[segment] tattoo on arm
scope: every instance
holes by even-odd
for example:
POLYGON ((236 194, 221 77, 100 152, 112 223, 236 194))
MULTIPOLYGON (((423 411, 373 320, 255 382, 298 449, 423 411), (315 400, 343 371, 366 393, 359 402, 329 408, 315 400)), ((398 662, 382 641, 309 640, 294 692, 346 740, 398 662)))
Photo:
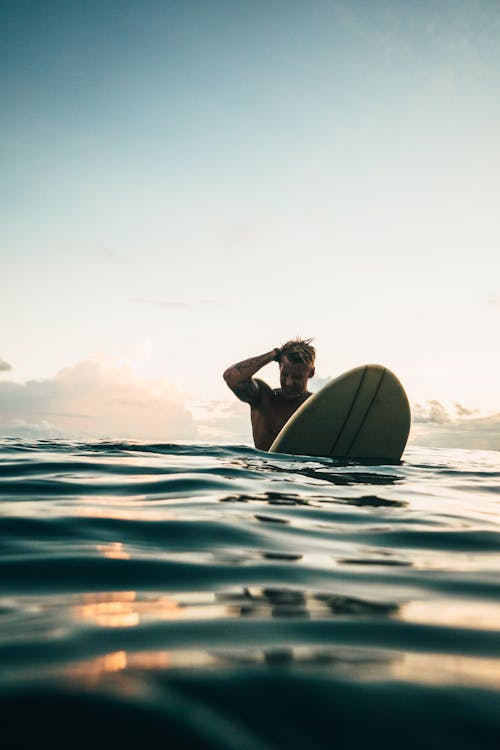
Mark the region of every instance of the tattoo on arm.
POLYGON ((232 389, 236 396, 242 401, 251 405, 255 404, 258 399, 259 395, 259 387, 258 383, 254 380, 248 380, 238 385, 233 387, 232 389))
MULTIPOLYGON (((247 386, 248 382, 251 381, 253 375, 265 365, 268 364, 276 358, 276 349, 262 355, 241 361, 227 369, 223 374, 224 379, 227 384, 237 395, 236 388, 252 388, 252 398, 258 394, 258 386, 247 386)), ((246 391, 242 400, 248 400, 246 391)))
POLYGON ((245 370, 252 369, 259 363, 260 358, 253 358, 237 363, 234 367, 240 372, 244 372, 245 370))

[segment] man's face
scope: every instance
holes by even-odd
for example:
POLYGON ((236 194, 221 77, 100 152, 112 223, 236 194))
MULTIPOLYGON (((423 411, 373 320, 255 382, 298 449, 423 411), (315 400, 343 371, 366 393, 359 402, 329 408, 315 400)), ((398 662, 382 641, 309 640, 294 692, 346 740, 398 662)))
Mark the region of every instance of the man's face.
POLYGON ((283 356, 280 365, 280 382, 282 393, 285 398, 296 398, 304 394, 307 390, 308 381, 314 372, 310 364, 304 363, 293 363, 285 356, 283 356))

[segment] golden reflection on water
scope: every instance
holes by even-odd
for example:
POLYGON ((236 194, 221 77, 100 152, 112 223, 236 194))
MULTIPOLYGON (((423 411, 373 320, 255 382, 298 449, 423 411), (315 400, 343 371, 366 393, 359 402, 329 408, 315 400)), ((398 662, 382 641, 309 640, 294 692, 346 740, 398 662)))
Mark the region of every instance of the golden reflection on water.
POLYGON ((205 651, 184 650, 174 651, 165 651, 138 652, 130 654, 128 658, 128 665, 131 669, 144 670, 153 670, 184 667, 188 668, 205 666, 217 663, 219 658, 205 651))
POLYGON ((124 592, 100 592, 84 594, 79 598, 79 602, 72 609, 73 618, 77 621, 91 622, 96 625, 103 627, 133 627, 145 622, 184 619, 204 619, 228 617, 234 614, 234 609, 224 603, 217 602, 214 595, 210 593, 205 594, 199 593, 191 595, 182 594, 182 601, 166 595, 157 595, 138 597, 137 592, 124 592))
POLYGON ((500 688, 500 659, 485 659, 439 654, 418 654, 406 653, 391 661, 389 672, 392 679, 422 683, 439 686, 456 684, 474 687, 500 688))
POLYGON ((440 601, 412 601, 401 606, 399 615, 402 620, 415 623, 423 623, 433 625, 442 625, 448 627, 462 627, 479 629, 500 630, 500 603, 492 602, 456 601, 440 601))
POLYGON ((102 662, 104 671, 111 672, 115 672, 123 670, 127 667, 127 655, 125 651, 119 651, 104 655, 102 658, 102 662))
POLYGON ((130 559, 131 555, 124 550, 123 543, 119 542, 112 542, 105 544, 97 545, 97 550, 105 557, 111 559, 130 559))
MULTIPOLYGON (((132 677, 137 673, 157 671, 180 668, 187 668, 212 666, 220 661, 217 657, 205 651, 183 650, 175 651, 165 650, 130 652, 123 651, 111 652, 95 658, 66 665, 62 671, 65 677, 91 686, 95 686, 125 673, 132 677)), ((129 687, 126 683, 120 683, 119 687, 125 690, 129 687)))
POLYGON ((80 661, 66 665, 62 671, 65 677, 79 681, 91 686, 95 686, 101 679, 107 675, 123 672, 128 667, 128 656, 126 652, 122 650, 121 651, 111 652, 95 658, 84 661, 80 661))
MULTIPOLYGON (((102 627, 134 627, 149 621, 220 619, 227 617, 330 617, 334 615, 396 617, 406 622, 453 627, 500 630, 500 603, 465 601, 416 601, 390 606, 338 595, 307 595, 303 592, 268 588, 252 588, 227 593, 197 592, 166 595, 128 591, 88 593, 80 596, 72 610, 74 619, 102 627)), ((452 684, 500 688, 500 660, 493 658, 465 657, 459 654, 415 653, 388 649, 300 646, 265 649, 248 646, 232 648, 185 649, 142 651, 116 651, 82 662, 66 665, 64 669, 65 676, 96 684, 103 680, 117 679, 114 675, 125 673, 131 679, 151 671, 210 666, 287 665, 309 666, 326 670, 333 677, 344 677, 362 680, 399 680, 439 686, 452 684)))
MULTIPOLYGON (((156 510, 149 504, 145 507, 138 506, 132 507, 123 507, 123 498, 118 499, 111 497, 102 497, 98 499, 92 498, 85 507, 84 504, 74 511, 74 515, 84 518, 97 518, 133 521, 139 520, 157 521, 170 520, 176 517, 172 514, 167 512, 164 508, 156 510)), ((142 501, 146 502, 148 498, 145 496, 134 496, 134 502, 142 501)))
POLYGON ((83 595, 83 603, 73 607, 73 618, 78 621, 91 621, 97 625, 105 627, 133 627, 139 623, 139 615, 135 608, 136 592, 111 592, 109 593, 87 594, 83 595))
MULTIPOLYGON (((437 686, 456 685, 500 689, 500 660, 437 654, 394 653, 382 650, 352 649, 331 649, 308 647, 263 649, 242 648, 230 650, 219 649, 212 651, 185 649, 130 652, 116 651, 89 660, 66 665, 62 671, 67 678, 92 685, 115 679, 117 675, 127 674, 129 678, 140 677, 149 672, 177 669, 187 669, 208 667, 261 666, 298 666, 319 668, 334 678, 346 678, 369 682, 393 680, 437 686)), ((127 684, 115 683, 122 689, 127 689, 127 684)))

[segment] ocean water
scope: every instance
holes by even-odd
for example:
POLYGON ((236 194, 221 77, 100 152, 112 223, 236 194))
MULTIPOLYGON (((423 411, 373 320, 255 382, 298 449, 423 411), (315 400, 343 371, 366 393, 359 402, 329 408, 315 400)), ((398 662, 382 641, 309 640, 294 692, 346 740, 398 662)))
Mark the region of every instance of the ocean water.
POLYGON ((398 465, 366 465, 350 462, 266 454, 248 447, 179 444, 31 442, 0 440, 0 742, 4 748, 85 746, 252 749, 283 748, 499 748, 500 740, 500 453, 409 448, 398 465))

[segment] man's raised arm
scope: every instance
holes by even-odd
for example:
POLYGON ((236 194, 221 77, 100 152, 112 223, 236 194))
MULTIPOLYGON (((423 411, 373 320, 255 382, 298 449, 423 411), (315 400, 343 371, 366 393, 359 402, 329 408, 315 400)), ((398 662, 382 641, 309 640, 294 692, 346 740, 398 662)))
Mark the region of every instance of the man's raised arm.
POLYGON ((259 394, 259 384, 251 377, 264 366, 273 361, 278 361, 280 353, 280 349, 276 348, 264 354, 244 360, 230 367, 223 373, 223 377, 226 383, 239 399, 243 401, 251 404, 257 401, 259 394))

